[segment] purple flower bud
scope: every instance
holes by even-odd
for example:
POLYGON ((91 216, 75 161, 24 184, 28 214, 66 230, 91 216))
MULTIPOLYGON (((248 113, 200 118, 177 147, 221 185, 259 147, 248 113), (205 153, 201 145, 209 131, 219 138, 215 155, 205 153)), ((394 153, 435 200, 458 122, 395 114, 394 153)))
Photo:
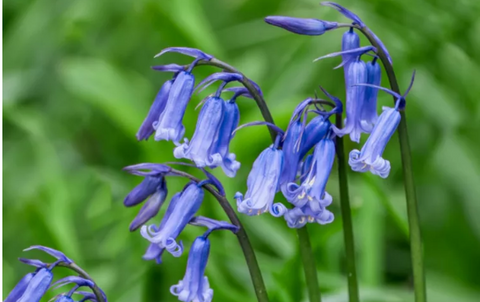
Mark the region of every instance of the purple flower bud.
POLYGON ((203 200, 204 194, 203 189, 195 183, 189 183, 181 193, 175 194, 170 203, 164 218, 162 220, 159 227, 157 229, 154 224, 147 227, 144 225, 141 229, 141 235, 152 243, 156 244, 159 248, 168 250, 173 256, 178 257, 182 254, 183 246, 177 243, 176 239, 198 210, 203 200))
MULTIPOLYGON (((343 34, 342 41, 342 51, 347 51, 360 48, 360 39, 358 35, 353 29, 354 28, 351 28, 343 34)), ((349 85, 347 81, 348 81, 348 69, 350 65, 351 55, 345 54, 342 57, 344 64, 343 69, 344 67, 344 71, 345 83, 347 89, 349 85)))
POLYGON ((278 150, 272 145, 261 153, 254 163, 247 180, 247 191, 244 198, 240 192, 237 192, 234 197, 237 202, 237 208, 239 212, 252 216, 261 214, 268 211, 275 217, 281 216, 285 213, 286 209, 284 205, 280 203, 273 204, 274 198, 279 186, 280 177, 282 172, 284 159, 282 150, 278 150))
POLYGON ((320 207, 324 208, 332 203, 332 198, 325 190, 326 185, 332 168, 335 156, 335 145, 332 139, 324 138, 317 145, 313 154, 313 160, 308 173, 302 183, 299 185, 293 182, 289 183, 283 193, 288 201, 297 207, 302 207, 309 203, 313 203, 310 208, 320 207))
POLYGON ((141 226, 157 215, 167 196, 168 192, 165 179, 162 177, 160 184, 156 189, 156 190, 149 198, 142 207, 137 215, 130 225, 130 231, 133 232, 141 226))
POLYGON ((158 121, 161 114, 165 108, 167 102, 170 89, 173 83, 173 79, 165 82, 156 96, 154 101, 149 110, 147 117, 146 117, 136 135, 137 140, 146 140, 153 134, 155 130, 153 124, 158 121))
POLYGON ((302 142, 300 150, 300 158, 303 158, 308 152, 311 149, 323 138, 324 138, 327 132, 331 127, 330 121, 322 116, 316 116, 309 122, 305 128, 304 133, 302 138, 302 142))
MULTIPOLYGON (((361 119, 365 129, 372 129, 377 119, 377 103, 378 89, 373 87, 368 87, 368 85, 365 89, 365 98, 364 103, 362 107, 361 119)), ((367 84, 380 85, 381 79, 381 68, 376 59, 372 61, 366 63, 367 73, 367 84)))
POLYGON ((128 207, 134 206, 142 202, 146 199, 151 195, 157 192, 161 192, 161 191, 165 190, 165 196, 166 194, 166 189, 163 175, 156 175, 152 176, 146 176, 142 182, 138 185, 125 197, 124 201, 124 205, 128 207))
POLYGON ((390 170, 390 162, 382 158, 382 155, 386 145, 395 131, 401 119, 400 113, 394 108, 385 107, 382 113, 379 117, 371 133, 365 144, 360 151, 356 150, 351 150, 349 157, 349 163, 353 170, 359 172, 364 172, 369 171, 373 174, 378 175, 383 178, 388 177, 390 170))
POLYGON ((33 277, 28 284, 28 285, 20 298, 15 302, 37 302, 41 300, 45 293, 48 289, 53 278, 53 274, 49 269, 45 268, 41 268, 33 277))
POLYGON ((362 108, 365 102, 365 87, 355 85, 362 83, 366 83, 367 79, 366 63, 360 60, 356 60, 350 64, 348 71, 348 81, 349 85, 347 89, 346 110, 346 117, 345 126, 343 129, 339 129, 334 126, 332 128, 336 135, 341 136, 349 134, 351 140, 358 143, 360 140, 360 136, 362 132, 369 133, 369 129, 365 128, 361 121, 362 108))
POLYGON ((157 123, 154 123, 153 127, 156 131, 155 136, 155 140, 171 140, 177 144, 183 137, 185 130, 182 122, 185 111, 193 92, 195 79, 193 75, 186 71, 182 71, 176 77, 170 89, 166 106, 161 114, 157 123))
POLYGON ((19 281, 8 295, 4 301, 5 302, 15 302, 17 301, 21 298, 29 284, 32 279, 35 275, 35 273, 29 273, 26 275, 19 281))
POLYGON ((304 35, 321 35, 327 31, 336 28, 339 24, 336 22, 332 22, 315 19, 298 18, 281 16, 269 16, 264 19, 269 24, 280 27, 294 33, 304 35))
POLYGON ((208 278, 204 276, 206 267, 208 260, 210 248, 210 243, 207 237, 202 236, 196 238, 191 247, 188 258, 186 273, 183 279, 178 284, 171 287, 170 291, 173 295, 177 296, 180 301, 189 302, 201 301, 206 302, 211 302, 213 297, 213 291, 209 285, 208 278))
POLYGON ((174 149, 174 156, 177 158, 186 158, 191 160, 195 163, 197 167, 206 167, 215 168, 223 162, 222 154, 218 153, 215 147, 215 140, 217 140, 219 135, 219 131, 223 121, 225 108, 224 101, 218 97, 209 97, 202 108, 198 118, 195 132, 191 141, 185 140, 186 142, 174 149))

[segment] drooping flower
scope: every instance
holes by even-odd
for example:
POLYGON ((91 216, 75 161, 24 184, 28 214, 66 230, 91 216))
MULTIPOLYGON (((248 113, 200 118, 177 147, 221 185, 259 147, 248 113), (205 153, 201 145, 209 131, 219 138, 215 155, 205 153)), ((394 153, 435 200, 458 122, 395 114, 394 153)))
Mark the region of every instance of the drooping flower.
POLYGON ((150 108, 147 116, 143 122, 136 135, 137 140, 147 140, 155 131, 153 124, 158 121, 161 114, 165 108, 170 90, 174 81, 173 79, 165 82, 157 94, 150 108))
MULTIPOLYGON (((368 85, 365 89, 365 96, 364 103, 362 107, 361 120, 364 125, 364 129, 372 129, 377 119, 377 103, 378 89, 373 87, 368 87, 368 85)), ((381 79, 381 70, 380 65, 377 61, 377 58, 373 58, 375 59, 370 62, 366 62, 367 78, 366 84, 380 85, 381 79)))
POLYGON ((231 177, 235 177, 237 171, 240 167, 240 162, 236 161, 236 155, 229 152, 229 148, 230 142, 234 136, 233 130, 238 126, 240 118, 240 114, 238 106, 236 103, 234 98, 233 98, 225 103, 225 112, 223 121, 221 125, 218 137, 215 143, 215 149, 222 157, 222 161, 221 165, 222 169, 227 176, 231 177))
POLYGON ((189 302, 211 302, 213 297, 213 291, 209 285, 208 279, 205 275, 205 270, 208 260, 210 245, 209 239, 205 236, 200 236, 195 239, 190 249, 187 265, 186 273, 183 279, 178 284, 171 287, 170 290, 173 295, 177 296, 180 301, 189 302))
POLYGON ((337 28, 338 24, 337 22, 331 22, 322 20, 314 19, 298 18, 282 16, 269 16, 265 18, 265 22, 272 25, 280 27, 294 33, 304 35, 323 35, 326 31, 337 28))
POLYGON ((237 203, 237 208, 239 212, 252 216, 261 214, 268 211, 274 216, 278 217, 283 215, 286 210, 285 206, 280 203, 273 204, 275 194, 279 188, 280 177, 283 169, 284 159, 283 151, 278 149, 279 134, 277 142, 266 149, 258 156, 254 163, 247 180, 247 191, 244 198, 240 192, 236 193, 234 197, 237 203))
POLYGON ((297 207, 303 207, 308 203, 312 203, 310 208, 314 209, 319 208, 324 208, 332 203, 332 198, 325 190, 326 185, 332 168, 335 156, 335 145, 332 139, 328 138, 324 138, 319 142, 315 148, 311 165, 308 173, 300 185, 292 182, 288 184, 284 193, 285 196, 288 201, 297 207))
POLYGON ((16 302, 37 302, 41 300, 45 293, 48 289, 53 279, 53 274, 49 268, 40 268, 29 282, 22 295, 16 302))
POLYGON ((362 83, 366 83, 367 79, 366 64, 358 58, 358 59, 351 63, 348 70, 348 78, 347 82, 349 85, 347 89, 346 108, 346 119, 344 128, 339 129, 334 126, 332 128, 336 135, 341 136, 349 134, 351 140, 358 143, 360 140, 360 136, 362 132, 369 133, 368 129, 361 123, 362 108, 365 102, 365 87, 355 85, 362 83))
POLYGON ((300 158, 303 158, 308 152, 310 150, 323 138, 324 138, 328 131, 331 127, 331 124, 329 120, 323 116, 320 115, 315 117, 306 125, 304 133, 302 138, 302 142, 300 150, 300 158))
POLYGON ((29 273, 26 275, 19 281, 8 295, 4 301, 5 302, 15 302, 20 298, 21 298, 29 284, 32 279, 35 275, 35 273, 29 273))
MULTIPOLYGON (((360 38, 357 33, 353 30, 353 28, 348 29, 343 35, 342 40, 342 51, 346 51, 360 48, 360 38)), ((345 63, 343 67, 344 69, 345 86, 347 90, 349 85, 348 82, 349 77, 348 70, 348 69, 350 65, 351 55, 345 54, 341 56, 343 57, 342 58, 345 63)))
POLYGON ((149 247, 154 250, 147 253, 150 259, 156 259, 159 261, 158 257, 164 248, 174 256, 178 257, 182 254, 183 248, 182 244, 177 243, 176 239, 198 210, 203 200, 204 194, 203 190, 199 184, 191 182, 187 185, 182 192, 174 195, 158 228, 154 225, 146 226, 142 226, 141 231, 141 235, 153 244, 157 245, 158 248, 149 247))
POLYGON ((189 70, 179 72, 170 89, 166 105, 159 118, 158 122, 153 124, 156 132, 155 135, 155 141, 164 140, 172 140, 176 145, 183 138, 185 129, 182 123, 186 108, 194 90, 195 79, 189 70))
POLYGON ((369 171, 373 174, 378 175, 383 178, 388 177, 390 170, 390 162, 382 158, 382 155, 386 145, 395 131, 401 119, 400 114, 396 108, 385 108, 379 117, 370 135, 365 144, 360 151, 355 149, 350 152, 349 159, 349 164, 352 168, 352 170, 359 172, 364 172, 369 171))
POLYGON ((223 119, 224 119, 225 103, 221 98, 214 96, 213 97, 209 97, 203 106, 198 118, 195 132, 191 141, 185 140, 185 143, 175 148, 174 155, 177 158, 186 158, 191 160, 195 163, 197 167, 207 167, 215 168, 223 162, 222 154, 218 153, 214 143, 218 138, 223 119))

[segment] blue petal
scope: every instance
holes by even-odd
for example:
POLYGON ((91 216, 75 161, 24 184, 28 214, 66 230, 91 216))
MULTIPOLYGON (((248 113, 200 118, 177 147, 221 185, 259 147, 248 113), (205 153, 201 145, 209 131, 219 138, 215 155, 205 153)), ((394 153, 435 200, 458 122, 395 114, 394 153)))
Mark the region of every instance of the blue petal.
POLYGON ((57 250, 47 247, 38 245, 34 245, 26 249, 24 249, 24 251, 28 251, 30 250, 37 249, 47 253, 54 257, 58 260, 62 261, 69 264, 74 262, 70 259, 61 252, 57 250))
POLYGON ((186 108, 194 91, 195 78, 191 73, 182 71, 176 77, 170 89, 166 106, 160 116, 158 122, 154 123, 155 133, 155 141, 166 140, 170 140, 177 144, 183 137, 185 129, 182 123, 186 108))
POLYGON ((173 82, 173 79, 165 82, 162 86, 160 90, 157 94, 154 101, 151 106, 147 115, 136 135, 137 140, 146 140, 153 134, 155 130, 153 125, 159 118, 161 114, 165 108, 168 98, 169 92, 173 82))
POLYGON ((38 268, 47 267, 48 267, 48 264, 45 263, 40 260, 34 259, 18 258, 18 260, 25 264, 33 266, 38 268))
POLYGON ((123 168, 123 170, 128 172, 131 174, 141 176, 157 176, 168 173, 171 171, 171 167, 168 166, 163 164, 151 163, 143 163, 141 164, 131 165, 123 168), (149 172, 145 172, 141 170, 150 170, 149 172))
POLYGON ((337 10, 346 17, 350 19, 360 26, 361 28, 365 27, 365 25, 362 21, 357 15, 345 8, 338 4, 333 2, 325 1, 326 2, 321 2, 321 5, 328 6, 333 8, 337 10))
POLYGON ((156 58, 168 52, 175 52, 190 56, 199 59, 207 60, 207 61, 212 59, 214 57, 198 49, 185 47, 170 47, 164 49, 154 57, 156 58))
POLYGON ((133 232, 141 226, 157 215, 166 198, 168 192, 164 178, 162 178, 161 182, 157 187, 155 192, 153 194, 145 203, 135 218, 130 225, 130 231, 133 232))
POLYGON ((30 281, 24 292, 20 298, 15 302, 37 302, 41 300, 45 293, 48 289, 53 278, 53 274, 50 270, 45 268, 41 268, 30 281))
POLYGON ((29 273, 26 275, 19 281, 8 295, 4 301, 5 302, 16 302, 24 293, 30 282, 34 276, 36 274, 32 273, 29 273))
POLYGON ((83 286, 87 286, 91 288, 93 288, 95 284, 90 280, 77 276, 69 276, 56 281, 56 282, 51 285, 51 286, 54 290, 55 289, 59 288, 65 285, 73 283, 79 286, 79 287, 83 286))
POLYGON ((224 221, 220 221, 206 217, 200 216, 196 216, 190 220, 189 224, 197 226, 202 226, 207 227, 210 231, 219 230, 229 230, 233 232, 233 233, 237 233, 239 229, 239 227, 224 221))
POLYGON ((184 71, 185 69, 185 67, 181 65, 175 64, 169 64, 165 65, 158 65, 150 67, 153 69, 153 70, 165 72, 177 72, 184 71))
POLYGON ((160 189, 164 183, 164 178, 161 176, 146 176, 142 182, 138 185, 125 197, 124 201, 124 205, 128 207, 134 206, 142 202, 151 195, 160 190, 160 189))
POLYGON ((216 81, 220 80, 221 81, 227 82, 236 81, 241 81, 245 78, 242 74, 238 73, 223 72, 220 72, 212 74, 199 83, 195 88, 195 90, 201 89, 197 92, 200 92, 202 91, 216 81))
POLYGON ((315 19, 298 18, 281 16, 269 16, 265 18, 265 22, 272 25, 280 27, 289 31, 295 33, 303 35, 321 35, 327 31, 336 28, 339 24, 336 22, 331 22, 315 19))

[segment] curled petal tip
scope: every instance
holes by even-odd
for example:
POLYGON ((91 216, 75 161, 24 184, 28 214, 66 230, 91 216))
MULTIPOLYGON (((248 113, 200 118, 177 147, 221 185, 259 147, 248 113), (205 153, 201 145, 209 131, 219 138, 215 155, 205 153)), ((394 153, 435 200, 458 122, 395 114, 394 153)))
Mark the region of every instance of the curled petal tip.
POLYGON ((36 249, 40 250, 49 254, 57 259, 70 264, 71 263, 73 263, 73 260, 69 259, 66 255, 59 251, 52 248, 47 247, 38 245, 35 245, 28 248, 24 249, 24 251, 29 251, 35 249, 36 249))
POLYGON ((154 58, 156 58, 168 52, 175 52, 190 56, 198 59, 209 60, 210 60, 214 57, 198 49, 185 47, 170 47, 164 49, 159 53, 154 56, 154 58))
POLYGON ((355 14, 349 10, 338 4, 333 2, 327 1, 325 1, 320 3, 321 5, 331 7, 337 10, 338 11, 346 17, 350 19, 356 23, 361 27, 365 27, 365 25, 359 17, 355 14))

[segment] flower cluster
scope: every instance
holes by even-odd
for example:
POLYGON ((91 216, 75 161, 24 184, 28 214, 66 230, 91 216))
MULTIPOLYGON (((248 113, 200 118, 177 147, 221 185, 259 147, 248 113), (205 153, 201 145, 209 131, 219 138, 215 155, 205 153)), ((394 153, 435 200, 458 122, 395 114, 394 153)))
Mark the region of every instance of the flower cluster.
MULTIPOLYGON (((19 258, 20 262, 36 267, 35 271, 24 276, 16 285, 3 302, 39 302, 49 288, 55 289, 68 284, 75 284, 69 291, 59 295, 53 299, 57 302, 72 302, 77 301, 72 298, 73 295, 81 296, 80 302, 87 301, 97 302, 98 300, 94 293, 77 290, 81 287, 88 287, 93 290, 95 287, 95 283, 89 279, 76 276, 71 276, 60 279, 52 284, 53 278, 53 269, 61 264, 68 267, 74 265, 73 261, 67 257, 62 252, 43 246, 33 246, 24 250, 26 251, 37 249, 46 252, 58 260, 51 264, 45 263, 39 260, 31 259, 19 258)), ((107 298, 101 289, 97 288, 102 296, 103 301, 107 302, 107 298)))
POLYGON ((330 122, 331 116, 341 116, 344 106, 342 102, 322 88, 328 99, 308 98, 297 105, 285 130, 269 122, 250 122, 239 127, 240 112, 236 102, 239 96, 258 99, 264 97, 258 85, 228 65, 197 49, 178 47, 165 48, 156 57, 168 52, 175 52, 194 57, 193 62, 185 66, 174 64, 154 66, 154 70, 174 73, 173 78, 163 84, 137 134, 137 140, 146 140, 153 135, 156 141, 164 140, 173 142, 175 146, 173 153, 176 158, 190 160, 193 164, 182 164, 195 166, 203 171, 208 178, 202 182, 164 164, 145 163, 126 167, 126 171, 144 178, 142 182, 129 193, 124 202, 125 206, 130 207, 146 201, 129 227, 131 231, 141 228, 140 233, 150 244, 143 258, 161 263, 161 257, 165 250, 177 258, 183 253, 183 243, 177 239, 188 224, 206 226, 209 230, 193 242, 190 250, 185 278, 170 289, 182 301, 211 301, 213 293, 204 274, 210 247, 208 236, 212 230, 227 229, 236 232, 238 228, 226 222, 221 222, 196 215, 204 198, 204 185, 208 184, 216 188, 218 194, 224 196, 224 190, 219 181, 206 170, 220 167, 228 177, 234 177, 241 165, 230 151, 230 143, 236 131, 248 126, 267 125, 276 136, 274 142, 263 151, 254 162, 248 176, 246 193, 237 192, 234 197, 238 212, 251 216, 267 212, 277 217, 283 217, 290 228, 300 228, 311 222, 326 224, 333 221, 334 215, 327 208, 332 202, 332 196, 326 192, 326 187, 334 162, 336 151, 335 138, 349 135, 353 142, 359 143, 362 132, 370 135, 361 150, 351 150, 348 163, 354 171, 369 172, 386 178, 391 170, 389 161, 382 158, 383 150, 399 124, 400 112, 405 107, 405 98, 413 82, 403 96, 380 86, 381 70, 377 55, 377 48, 391 61, 385 46, 355 14, 332 2, 321 3, 336 9, 354 22, 347 24, 311 19, 276 16, 266 17, 265 22, 298 34, 309 35, 321 35, 328 31, 344 27, 349 27, 342 39, 342 50, 318 59, 341 56, 346 88, 346 119, 344 128, 338 128, 330 122), (184 138, 185 128, 182 121, 194 91, 200 91, 217 81, 221 82, 215 93, 206 97, 200 104, 201 108, 194 133, 191 139, 184 138), (168 196, 165 176, 183 176, 191 179, 182 191, 173 195, 159 225, 144 225, 157 214, 168 196), (385 108, 379 117, 377 113, 377 90, 383 90, 395 96, 397 101, 393 108, 385 108), (192 72, 200 64, 213 65, 225 69, 207 77, 195 86, 195 77, 192 72), (359 37, 355 30, 366 32, 372 36, 377 47, 369 46, 361 47, 359 37), (280 191, 289 205, 274 201, 280 191), (237 81, 246 86, 225 88, 228 83, 237 81), (364 61, 365 56, 374 53, 371 61, 364 61), (229 98, 223 98, 225 92, 234 94, 229 98))

